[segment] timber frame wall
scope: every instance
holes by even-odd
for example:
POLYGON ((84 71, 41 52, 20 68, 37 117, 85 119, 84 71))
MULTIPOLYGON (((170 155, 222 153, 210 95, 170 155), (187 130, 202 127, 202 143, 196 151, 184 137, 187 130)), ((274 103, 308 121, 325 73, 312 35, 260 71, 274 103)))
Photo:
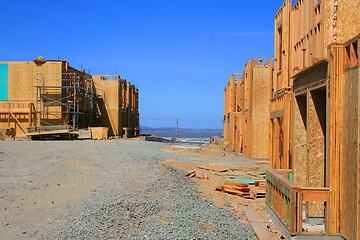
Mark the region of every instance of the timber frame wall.
POLYGON ((261 159, 269 157, 268 144, 269 127, 268 126, 268 119, 270 108, 269 99, 271 95, 271 87, 273 72, 273 59, 256 59, 248 61, 242 74, 233 74, 225 88, 224 99, 224 139, 227 150, 235 152, 237 154, 242 154, 248 157, 261 159))
POLYGON ((101 85, 102 90, 100 94, 101 96, 99 100, 99 106, 101 114, 101 122, 103 127, 108 127, 110 135, 125 137, 134 137, 139 135, 139 119, 138 104, 139 90, 135 86, 123 79, 118 75, 93 75, 94 83, 101 85))
POLYGON ((286 228, 290 236, 299 235, 340 235, 348 239, 360 239, 360 167, 359 144, 360 98, 359 94, 360 84, 359 60, 360 34, 360 0, 331 0, 327 1, 309 0, 299 0, 293 5, 291 0, 286 0, 275 17, 275 71, 273 85, 273 95, 271 99, 270 128, 270 166, 273 170, 267 171, 267 196, 266 201, 268 209, 286 228), (312 228, 315 220, 320 227, 316 229, 312 228))
POLYGON ((0 85, 2 90, 0 94, 0 128, 11 129, 18 137, 27 134, 30 128, 46 129, 64 127, 72 129, 72 131, 84 128, 100 126, 109 128, 109 134, 128 137, 139 136, 139 124, 138 101, 139 91, 135 86, 117 76, 104 75, 100 76, 92 76, 84 71, 73 68, 66 61, 54 60, 46 60, 40 57, 32 61, 0 61, 0 85))
POLYGON ((241 80, 242 74, 234 73, 228 82, 224 90, 224 144, 227 149, 231 151, 238 152, 243 150, 240 148, 239 144, 237 145, 238 142, 242 142, 243 137, 239 131, 241 127, 239 123, 239 119, 242 113, 242 78, 241 80), (239 138, 239 140, 235 140, 235 138, 239 138))
MULTIPOLYGON (((93 124, 95 112, 92 95, 93 91, 91 76, 82 71, 77 70, 71 67, 66 61, 45 60, 40 57, 34 61, 22 62, 0 62, 0 66, 5 66, 7 75, 6 79, 1 79, 4 84, 2 91, 3 97, 0 105, 6 106, 6 109, 2 108, 1 115, 8 114, 9 118, 6 121, 2 116, 0 124, 0 128, 6 128, 15 127, 22 131, 16 131, 17 136, 24 135, 27 127, 51 126, 66 125, 74 129, 83 128, 93 124), (33 113, 26 115, 19 113, 19 102, 32 104, 27 111, 33 113)), ((23 104, 23 108, 22 112, 26 111, 23 104)))
POLYGON ((254 84, 259 78, 252 75, 256 69, 250 64, 246 66, 241 78, 232 77, 225 89, 224 141, 229 150, 254 158, 251 149, 254 143, 253 102, 260 101, 264 112, 268 114, 268 122, 257 122, 268 128, 268 142, 256 137, 256 143, 263 142, 269 149, 270 168, 266 175, 267 184, 266 205, 271 216, 277 220, 284 230, 287 237, 313 235, 319 238, 330 235, 337 239, 360 239, 360 111, 360 64, 359 60, 360 50, 360 0, 298 0, 293 4, 293 0, 285 0, 274 18, 274 46, 275 64, 272 78, 268 78, 269 95, 266 100, 268 104, 256 98, 256 94, 267 95, 267 88, 259 89, 254 84))

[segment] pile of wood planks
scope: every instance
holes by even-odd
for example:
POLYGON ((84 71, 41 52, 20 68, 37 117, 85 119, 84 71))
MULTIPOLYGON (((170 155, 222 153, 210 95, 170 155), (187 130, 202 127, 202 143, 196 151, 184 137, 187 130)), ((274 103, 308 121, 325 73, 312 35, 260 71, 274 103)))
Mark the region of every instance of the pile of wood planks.
POLYGON ((261 198, 265 197, 265 187, 266 181, 264 180, 257 180, 254 187, 250 187, 248 183, 246 183, 235 181, 226 181, 222 184, 224 185, 216 186, 216 190, 218 191, 225 192, 231 194, 240 196, 244 198, 251 199, 261 198))
POLYGON ((255 181, 255 185, 254 194, 256 198, 263 198, 265 197, 266 187, 266 180, 257 180, 259 181, 255 181))

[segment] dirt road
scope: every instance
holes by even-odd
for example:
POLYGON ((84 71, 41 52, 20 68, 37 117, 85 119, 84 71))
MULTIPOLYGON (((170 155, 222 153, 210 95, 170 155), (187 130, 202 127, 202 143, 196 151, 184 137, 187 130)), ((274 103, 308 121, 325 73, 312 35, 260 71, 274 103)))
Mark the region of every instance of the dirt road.
POLYGON ((0 225, 1 239, 254 239, 254 233, 248 225, 238 221, 239 217, 227 210, 217 206, 211 201, 203 197, 195 182, 181 176, 183 172, 163 163, 167 161, 210 163, 222 160, 212 157, 184 155, 161 151, 165 144, 139 141, 114 140, 110 141, 5 142, 0 142, 0 225))

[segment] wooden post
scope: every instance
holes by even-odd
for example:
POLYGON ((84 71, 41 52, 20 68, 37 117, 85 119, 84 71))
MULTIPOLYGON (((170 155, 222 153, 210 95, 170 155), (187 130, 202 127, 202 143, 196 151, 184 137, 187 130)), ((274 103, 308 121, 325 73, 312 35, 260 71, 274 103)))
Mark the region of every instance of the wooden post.
POLYGON ((11 126, 11 114, 9 109, 8 116, 8 128, 12 127, 11 126))
POLYGON ((30 103, 28 104, 29 108, 28 119, 28 123, 29 127, 32 127, 32 104, 30 103))

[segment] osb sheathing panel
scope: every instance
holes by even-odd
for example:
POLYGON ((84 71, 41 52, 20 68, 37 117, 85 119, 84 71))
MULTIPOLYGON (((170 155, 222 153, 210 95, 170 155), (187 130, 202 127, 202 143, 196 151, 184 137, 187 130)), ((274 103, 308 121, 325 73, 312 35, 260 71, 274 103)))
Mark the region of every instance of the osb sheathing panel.
POLYGON ((101 85, 102 89, 101 95, 104 102, 102 105, 101 120, 100 124, 104 127, 108 127, 109 131, 109 135, 122 135, 122 122, 121 99, 121 93, 120 82, 117 80, 102 80, 100 76, 93 76, 94 82, 101 85))
MULTIPOLYGON (((252 108, 252 86, 252 78, 253 80, 252 73, 253 73, 252 71, 251 64, 247 64, 245 67, 244 77, 243 86, 243 91, 244 95, 243 96, 244 106, 244 110, 247 110, 252 108)), ((249 63, 251 63, 250 61, 249 63)))
MULTIPOLYGON (((332 8, 331 5, 333 5, 334 0, 321 0, 323 8, 322 15, 323 20, 324 42, 326 46, 332 43, 331 38, 332 33, 330 33, 332 24, 333 24, 331 16, 331 12, 332 8)), ((327 56, 327 48, 324 48, 323 51, 324 56, 327 56)))
POLYGON ((235 134, 234 130, 235 131, 234 125, 235 125, 234 113, 230 113, 229 117, 228 132, 229 139, 228 150, 233 150, 234 138, 235 134))
POLYGON ((360 1, 358 0, 337 0, 339 7, 338 7, 336 28, 337 30, 337 39, 338 43, 343 43, 345 42, 356 35, 360 33, 360 1))
MULTIPOLYGON (((357 205, 357 211, 358 215, 357 222, 358 220, 357 236, 359 239, 360 235, 360 156, 358 151, 358 168, 357 179, 358 177, 357 184, 358 188, 357 205)), ((358 119, 360 119, 360 113, 359 109, 360 103, 360 99, 358 96, 358 119)), ((360 147, 360 137, 358 133, 358 147, 359 149, 360 147)), ((360 51, 360 41, 358 41, 358 54, 360 51)), ((360 72, 358 68, 358 83, 360 80, 360 72)), ((359 134, 360 132, 360 126, 358 126, 358 132, 359 134)), ((358 84, 358 88, 360 88, 359 86, 359 82, 358 84)))
MULTIPOLYGON (((8 96, 9 102, 14 101, 36 101, 36 87, 34 87, 40 83, 36 80, 41 76, 38 73, 47 73, 43 75, 42 74, 42 78, 48 77, 49 78, 55 78, 60 79, 61 77, 63 62, 61 61, 46 61, 45 63, 37 65, 35 62, 31 61, 26 62, 22 61, 23 62, 1 62, 9 65, 8 76, 9 76, 8 83, 8 96)), ((43 115, 42 119, 51 124, 57 125, 63 123, 61 114, 52 115, 51 113, 47 115, 43 115)), ((62 98, 60 89, 48 91, 47 89, 48 94, 43 94, 51 98, 59 99, 62 98)), ((47 107, 42 111, 62 111, 61 107, 57 104, 53 104, 47 107)), ((52 81, 48 83, 52 86, 60 86, 62 81, 52 81)), ((25 124, 22 126, 27 127, 25 124)), ((16 132, 20 133, 19 131, 16 132)))
POLYGON ((244 144, 243 155, 248 156, 246 157, 251 157, 251 129, 252 125, 251 122, 250 118, 251 119, 250 115, 251 115, 250 111, 246 111, 244 114, 243 118, 244 120, 244 144))
POLYGON ((9 75, 8 92, 9 100, 25 100, 36 101, 36 88, 34 87, 37 83, 37 73, 62 73, 62 62, 54 62, 48 61, 41 65, 37 65, 32 60, 28 62, 1 62, 9 65, 9 75))
POLYGON ((309 177, 308 187, 325 187, 325 179, 324 181, 325 173, 325 130, 326 132, 325 125, 326 103, 325 95, 325 91, 313 91, 308 94, 308 143, 309 155, 308 159, 309 163, 309 177))
MULTIPOLYGON (((357 157, 358 162, 358 166, 357 179, 358 177, 357 184, 358 188, 357 205, 357 211, 358 215, 357 222, 358 222, 357 235, 358 239, 360 236, 360 159, 359 150, 358 153, 358 159, 357 157)), ((360 131, 360 127, 358 124, 358 148, 360 148, 360 137, 359 135, 360 131)), ((358 119, 360 119, 360 113, 359 109, 360 103, 360 97, 358 97, 358 119)), ((360 72, 358 68, 358 83, 360 80, 360 72)), ((360 41, 358 41, 358 52, 360 52, 360 41)), ((358 88, 360 88, 359 86, 359 82, 358 84, 358 88)))
POLYGON ((230 78, 227 85, 224 90, 224 120, 224 140, 230 143, 229 144, 228 146, 230 151, 233 147, 234 134, 233 130, 234 126, 233 117, 232 113, 236 112, 237 99, 236 82, 235 78, 230 78))
POLYGON ((307 140, 306 135, 307 137, 306 128, 306 96, 299 96, 293 99, 293 113, 292 130, 293 128, 292 137, 292 153, 294 176, 294 183, 295 183, 301 186, 307 186, 307 174, 308 170, 307 159, 307 140))
POLYGON ((269 158, 269 122, 270 108, 271 86, 271 82, 272 67, 266 68, 253 68, 252 90, 252 94, 251 125, 252 125, 251 132, 251 158, 269 158))
POLYGON ((224 90, 224 140, 226 141, 230 141, 230 131, 229 129, 231 125, 228 119, 229 118, 229 114, 231 111, 231 101, 232 93, 232 82, 230 79, 224 90))
MULTIPOLYGON (((327 45, 331 43, 343 43, 356 35, 360 32, 360 28, 359 24, 360 20, 360 14, 359 10, 360 6, 360 1, 356 0, 330 0, 326 1, 322 1, 324 5, 324 12, 323 14, 325 34, 325 44, 327 45)), ((326 49, 323 50, 326 51, 326 49)))
POLYGON ((242 118, 242 114, 240 113, 235 113, 235 127, 234 148, 234 152, 239 155, 241 148, 242 150, 243 140, 242 118))
POLYGON ((270 124, 269 122, 270 127, 269 132, 269 165, 271 169, 276 169, 276 164, 274 160, 275 152, 275 141, 276 143, 275 134, 275 128, 274 119, 270 119, 270 124))
MULTIPOLYGON (((309 164, 308 169, 308 187, 325 187, 325 134, 325 122, 326 106, 325 91, 313 91, 308 93, 308 148, 309 152, 308 159, 309 164)), ((324 217, 323 203, 308 203, 308 211, 309 217, 324 217)))
POLYGON ((359 125, 359 69, 355 69, 344 74, 344 92, 346 93, 344 97, 344 131, 343 144, 344 148, 342 157, 340 183, 341 184, 340 197, 340 219, 344 220, 339 222, 342 235, 347 239, 358 239, 360 230, 357 227, 359 223, 356 223, 359 213, 359 187, 358 183, 359 175, 359 131, 358 133, 359 125))

